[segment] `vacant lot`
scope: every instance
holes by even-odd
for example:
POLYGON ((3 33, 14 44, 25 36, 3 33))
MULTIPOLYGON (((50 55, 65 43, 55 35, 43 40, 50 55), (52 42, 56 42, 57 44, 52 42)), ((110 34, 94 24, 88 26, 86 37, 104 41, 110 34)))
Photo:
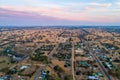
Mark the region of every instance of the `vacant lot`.
POLYGON ((11 65, 11 63, 9 63, 9 58, 8 57, 0 56, 0 69, 7 67, 10 67, 11 65))

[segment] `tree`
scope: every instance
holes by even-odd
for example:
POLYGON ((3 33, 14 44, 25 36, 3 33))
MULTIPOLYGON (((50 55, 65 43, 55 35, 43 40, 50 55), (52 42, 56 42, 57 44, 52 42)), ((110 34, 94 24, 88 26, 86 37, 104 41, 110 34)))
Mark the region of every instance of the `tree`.
POLYGON ((55 71, 60 72, 64 72, 62 68, 57 65, 54 67, 54 69, 55 71))

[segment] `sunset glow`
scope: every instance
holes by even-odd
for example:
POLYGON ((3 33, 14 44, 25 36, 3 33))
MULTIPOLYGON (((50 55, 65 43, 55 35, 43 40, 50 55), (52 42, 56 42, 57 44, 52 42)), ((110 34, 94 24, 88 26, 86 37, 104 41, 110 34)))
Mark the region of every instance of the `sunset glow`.
POLYGON ((120 0, 0 0, 0 24, 3 25, 75 25, 73 24, 80 25, 120 25, 120 0))

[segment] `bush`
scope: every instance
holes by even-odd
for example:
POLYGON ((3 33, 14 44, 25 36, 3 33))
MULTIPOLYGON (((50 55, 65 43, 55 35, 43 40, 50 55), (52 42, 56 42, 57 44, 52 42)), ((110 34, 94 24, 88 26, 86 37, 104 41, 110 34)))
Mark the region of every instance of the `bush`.
POLYGON ((64 72, 62 68, 57 65, 57 66, 54 67, 54 70, 58 72, 64 72))
POLYGON ((64 80, 73 80, 72 75, 68 75, 64 77, 64 80))
POLYGON ((2 68, 0 71, 6 73, 10 72, 9 71, 9 67, 4 67, 6 68, 2 68))
POLYGON ((120 69, 118 68, 110 70, 107 72, 114 77, 118 77, 116 78, 120 79, 120 69))
POLYGON ((31 57, 31 59, 35 61, 39 61, 43 62, 48 63, 48 57, 46 56, 41 56, 43 55, 39 56, 31 57))

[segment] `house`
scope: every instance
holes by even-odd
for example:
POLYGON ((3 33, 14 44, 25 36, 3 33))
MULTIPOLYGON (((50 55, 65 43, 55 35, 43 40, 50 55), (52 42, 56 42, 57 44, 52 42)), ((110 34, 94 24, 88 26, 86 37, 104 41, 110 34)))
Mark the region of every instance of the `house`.
POLYGON ((49 75, 48 71, 44 70, 45 71, 42 71, 41 75, 42 76, 38 77, 44 80, 48 80, 48 75, 49 75))
POLYGON ((91 80, 101 80, 95 76, 89 76, 87 77, 91 80))
POLYGON ((22 61, 24 57, 24 55, 20 54, 12 54, 12 58, 17 61, 22 61))
POLYGON ((5 75, 1 77, 0 76, 0 80, 13 80, 11 76, 7 75, 5 75))
POLYGON ((88 62, 82 61, 81 60, 80 64, 85 67, 89 67, 89 64, 86 63, 88 62))
POLYGON ((23 70, 29 67, 27 66, 22 66, 21 65, 20 70, 23 70))
POLYGON ((107 62, 105 63, 108 68, 111 69, 112 69, 112 65, 107 62))
POLYGON ((103 75, 101 72, 97 72, 96 71, 95 76, 100 77, 104 76, 103 75))

